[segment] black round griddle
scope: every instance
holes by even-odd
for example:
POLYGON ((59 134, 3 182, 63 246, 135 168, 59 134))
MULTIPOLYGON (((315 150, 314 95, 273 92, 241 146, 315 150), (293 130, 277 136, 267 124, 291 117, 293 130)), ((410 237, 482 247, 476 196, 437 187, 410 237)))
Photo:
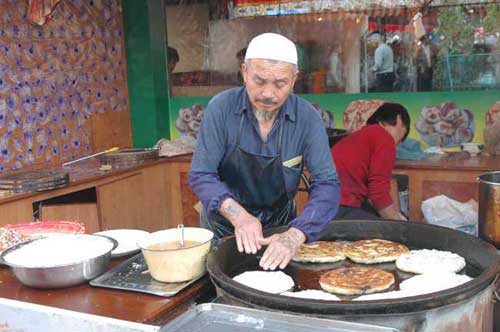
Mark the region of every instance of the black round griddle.
MULTIPOLYGON (((262 250, 255 255, 248 255, 238 252, 234 238, 225 239, 213 249, 207 260, 207 267, 213 282, 223 295, 237 300, 245 305, 261 307, 283 311, 322 315, 359 315, 415 312, 434 308, 458 302, 473 296, 490 285, 495 278, 500 266, 500 262, 495 248, 484 241, 465 233, 433 225, 378 220, 332 221, 324 232, 321 240, 338 241, 353 241, 362 239, 379 238, 406 244, 410 249, 433 249, 450 251, 465 257, 467 264, 464 273, 475 278, 461 286, 434 293, 405 298, 369 301, 350 301, 345 296, 343 301, 325 301, 285 297, 259 291, 245 286, 232 280, 233 276, 245 271, 259 270, 258 262, 264 250, 262 250)), ((325 270, 356 263, 347 261, 331 264, 314 264, 290 263, 284 271, 295 279, 297 289, 319 289, 318 279, 320 274, 325 270)), ((398 271, 393 263, 369 265, 392 272, 398 281, 394 288, 398 289, 398 283, 413 275, 398 271)), ((266 236, 287 229, 282 227, 265 231, 266 236)))

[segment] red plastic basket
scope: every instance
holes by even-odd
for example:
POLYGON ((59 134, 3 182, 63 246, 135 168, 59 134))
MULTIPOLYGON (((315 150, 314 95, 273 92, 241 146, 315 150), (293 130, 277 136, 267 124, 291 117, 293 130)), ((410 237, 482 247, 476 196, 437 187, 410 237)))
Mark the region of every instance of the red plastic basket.
POLYGON ((34 236, 41 235, 49 233, 74 234, 82 234, 87 233, 87 228, 84 224, 74 221, 40 221, 38 222, 25 223, 17 224, 10 224, 5 226, 18 232, 24 235, 30 236, 34 236))

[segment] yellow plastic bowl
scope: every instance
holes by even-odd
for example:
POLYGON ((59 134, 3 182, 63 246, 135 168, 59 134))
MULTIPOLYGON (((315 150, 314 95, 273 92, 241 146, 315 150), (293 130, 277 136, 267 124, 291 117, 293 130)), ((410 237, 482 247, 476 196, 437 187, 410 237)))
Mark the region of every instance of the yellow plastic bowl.
POLYGON ((193 241, 201 243, 187 248, 171 249, 156 249, 150 248, 156 244, 179 241, 179 232, 177 228, 168 229, 152 233, 140 240, 137 244, 141 249, 151 275, 156 280, 163 282, 181 282, 194 279, 204 274, 206 270, 206 259, 211 247, 211 241, 214 235, 212 232, 206 229, 193 227, 184 227, 184 241, 193 241))

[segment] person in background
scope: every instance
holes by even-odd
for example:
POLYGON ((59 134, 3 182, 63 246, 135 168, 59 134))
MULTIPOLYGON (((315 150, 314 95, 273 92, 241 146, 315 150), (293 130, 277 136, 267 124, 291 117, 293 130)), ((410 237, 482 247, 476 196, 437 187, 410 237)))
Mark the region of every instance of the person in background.
POLYGON ((394 91, 403 91, 405 92, 410 91, 410 86, 409 69, 408 60, 404 53, 404 47, 399 36, 395 35, 390 40, 389 44, 393 52, 394 60, 394 72, 395 76, 394 91))
POLYGON ((243 76, 240 69, 244 63, 245 56, 247 48, 243 48, 236 53, 236 57, 238 61, 239 69, 238 68, 237 78, 238 82, 240 85, 243 84, 243 76))
POLYGON ((259 265, 264 269, 284 268, 295 254, 302 243, 317 240, 328 223, 336 214, 340 198, 340 187, 328 145, 328 141, 324 125, 318 113, 310 103, 291 92, 298 74, 296 48, 293 42, 283 36, 272 33, 264 33, 251 40, 241 69, 245 86, 227 90, 213 97, 206 108, 198 135, 188 181, 203 205, 199 223, 214 232, 216 239, 235 234, 238 251, 253 255, 263 246, 267 246, 259 265), (296 217, 294 199, 305 163, 313 180, 308 201, 301 214, 296 217), (287 230, 264 239, 262 229, 287 224, 287 230))
POLYGON ((379 107, 367 121, 366 126, 342 139, 332 147, 331 151, 341 183, 341 203, 336 219, 363 218, 375 218, 379 216, 386 219, 405 220, 404 216, 394 208, 390 194, 390 184, 392 176, 392 169, 396 154, 396 145, 405 140, 409 132, 410 126, 410 118, 408 112, 402 105, 394 103, 386 103, 379 107))
POLYGON ((415 61, 416 62, 417 76, 417 91, 432 91, 434 66, 435 66, 437 59, 437 52, 434 47, 431 43, 428 36, 422 36, 418 44, 418 48, 415 61))
POLYGON ((375 92, 391 92, 393 89, 394 79, 395 81, 393 57, 394 59, 392 48, 383 42, 382 36, 378 33, 374 33, 368 37, 368 42, 375 45, 374 60, 374 66, 372 67, 372 71, 375 72, 376 78, 375 92))
POLYGON ((168 68, 168 73, 171 74, 174 70, 177 64, 180 60, 179 54, 177 50, 175 48, 168 46, 167 52, 168 68))
POLYGON ((329 92, 340 93, 345 92, 345 87, 344 68, 341 56, 342 52, 342 48, 341 44, 337 44, 331 48, 331 51, 328 57, 328 69, 326 81, 326 84, 329 92))

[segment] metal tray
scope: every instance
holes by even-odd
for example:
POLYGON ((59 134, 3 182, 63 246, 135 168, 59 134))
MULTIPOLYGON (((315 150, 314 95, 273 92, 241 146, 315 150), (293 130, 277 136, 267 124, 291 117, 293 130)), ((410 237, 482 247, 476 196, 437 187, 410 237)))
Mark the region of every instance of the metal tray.
POLYGON ((229 331, 248 332, 252 331, 267 332, 285 331, 290 332, 365 332, 397 332, 400 330, 390 328, 371 325, 347 322, 338 320, 330 320, 297 315, 293 315, 276 312, 252 309, 242 307, 220 304, 208 303, 195 306, 182 315, 162 327, 159 331, 170 332, 196 332, 200 331, 207 332, 222 332, 229 331))
POLYGON ((97 278, 89 282, 92 286, 125 290, 146 293, 166 297, 173 296, 200 278, 197 278, 186 282, 176 283, 165 283, 154 280, 148 271, 148 267, 141 252, 126 261, 116 266, 106 273, 97 278))

